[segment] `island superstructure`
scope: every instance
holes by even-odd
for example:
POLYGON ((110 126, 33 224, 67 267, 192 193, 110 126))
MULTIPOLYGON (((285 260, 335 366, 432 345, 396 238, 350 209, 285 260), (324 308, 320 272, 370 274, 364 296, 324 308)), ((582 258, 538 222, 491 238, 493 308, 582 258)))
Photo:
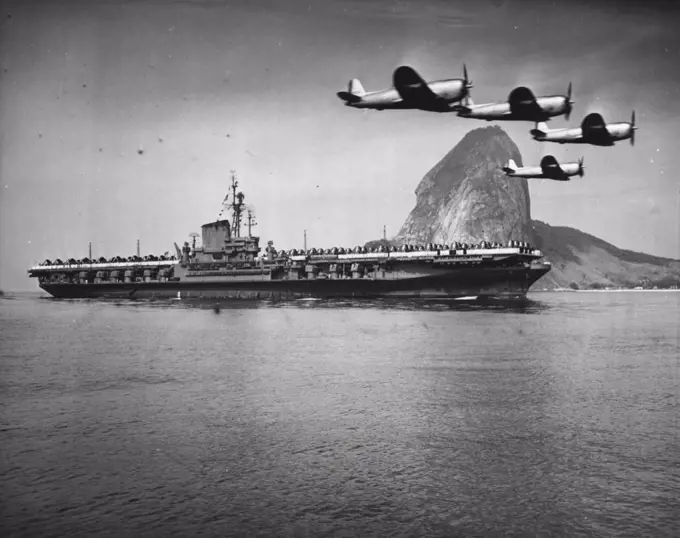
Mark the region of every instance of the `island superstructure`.
POLYGON ((246 209, 243 192, 237 192, 238 181, 232 173, 230 191, 223 201, 223 210, 215 221, 201 225, 201 246, 185 244, 180 248, 175 242, 176 256, 138 256, 89 259, 47 260, 29 269, 29 276, 37 278, 40 288, 57 298, 128 298, 263 299, 397 297, 442 298, 480 297, 508 298, 525 296, 531 286, 550 270, 550 264, 542 260, 542 253, 524 242, 510 241, 504 246, 497 242, 438 244, 342 248, 343 247, 277 250, 270 240, 262 253, 259 237, 252 235, 252 229, 256 224, 251 211, 246 209), (231 221, 221 218, 223 211, 231 210, 231 221))

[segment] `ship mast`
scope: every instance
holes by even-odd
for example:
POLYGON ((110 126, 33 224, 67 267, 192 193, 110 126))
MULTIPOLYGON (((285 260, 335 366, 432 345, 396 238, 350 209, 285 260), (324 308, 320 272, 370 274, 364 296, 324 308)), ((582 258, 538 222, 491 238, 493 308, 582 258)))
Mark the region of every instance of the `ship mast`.
POLYGON ((240 237, 241 218, 244 204, 243 200, 245 196, 242 192, 235 192, 238 185, 234 171, 232 171, 232 183, 231 187, 232 193, 232 203, 229 205, 232 209, 232 237, 240 237))
POLYGON ((252 227, 256 226, 255 218, 250 209, 247 212, 247 219, 248 237, 252 237, 252 235, 251 231, 252 227))
MULTIPOLYGON (((240 232, 242 221, 242 215, 245 208, 244 200, 245 196, 242 192, 237 192, 238 182, 235 175, 235 171, 232 170, 230 191, 231 191, 231 203, 228 202, 230 195, 229 191, 222 202, 222 208, 218 216, 218 221, 222 215, 228 208, 232 210, 231 237, 240 237, 240 232)), ((248 231, 250 236, 251 227, 256 225, 249 211, 248 212, 248 231)))

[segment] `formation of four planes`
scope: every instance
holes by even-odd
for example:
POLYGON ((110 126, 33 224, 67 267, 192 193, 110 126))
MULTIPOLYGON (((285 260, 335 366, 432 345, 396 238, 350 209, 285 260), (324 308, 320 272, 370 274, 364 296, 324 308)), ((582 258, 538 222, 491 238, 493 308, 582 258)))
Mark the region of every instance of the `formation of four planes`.
MULTIPOLYGON (((634 110, 630 122, 606 123, 600 113, 591 113, 584 117, 579 127, 548 129, 546 122, 563 114, 568 122, 575 102, 571 100, 572 86, 570 82, 566 95, 557 95, 536 97, 529 88, 522 86, 513 89, 506 100, 483 104, 474 104, 469 93, 473 85, 469 78, 465 64, 463 78, 432 81, 427 82, 410 66, 400 66, 394 71, 392 88, 367 93, 358 79, 350 79, 347 91, 338 92, 337 96, 344 101, 346 106, 361 109, 387 110, 412 109, 443 113, 456 113, 458 117, 494 121, 528 121, 536 124, 530 133, 535 141, 565 144, 588 144, 596 146, 613 146, 615 142, 628 139, 633 146, 636 131, 634 110)), ((574 175, 584 176, 583 157, 575 163, 558 163, 553 155, 545 155, 538 166, 519 167, 511 160, 502 170, 509 176, 567 181, 574 175)))

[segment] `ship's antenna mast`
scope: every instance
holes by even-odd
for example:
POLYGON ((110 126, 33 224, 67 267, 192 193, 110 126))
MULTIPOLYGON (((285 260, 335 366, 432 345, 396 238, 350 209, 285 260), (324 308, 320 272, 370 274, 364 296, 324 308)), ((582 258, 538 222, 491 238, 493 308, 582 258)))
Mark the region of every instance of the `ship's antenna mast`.
POLYGON ((251 231, 252 227, 256 226, 257 224, 250 208, 247 212, 247 221, 248 233, 248 237, 252 237, 251 231))
POLYGON ((307 231, 305 228, 304 233, 304 250, 306 253, 307 249, 307 231))
POLYGON ((235 171, 232 169, 232 184, 231 188, 232 192, 232 202, 231 204, 233 216, 232 221, 232 235, 235 237, 240 237, 241 216, 242 214, 244 205, 243 200, 245 196, 242 192, 235 192, 239 182, 236 180, 235 171))

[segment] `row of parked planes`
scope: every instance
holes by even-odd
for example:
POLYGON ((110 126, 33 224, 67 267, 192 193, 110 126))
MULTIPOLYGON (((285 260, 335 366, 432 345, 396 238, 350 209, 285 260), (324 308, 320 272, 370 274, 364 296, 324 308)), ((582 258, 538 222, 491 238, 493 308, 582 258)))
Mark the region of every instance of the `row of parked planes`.
MULTIPOLYGON (((426 81, 410 66, 400 66, 393 73, 393 88, 366 92, 358 78, 350 80, 347 91, 338 92, 337 96, 344 101, 346 106, 362 109, 389 110, 402 109, 414 109, 432 112, 451 112, 460 117, 492 121, 528 121, 536 124, 530 132, 534 140, 564 144, 588 144, 598 146, 613 146, 615 142, 627 139, 634 145, 635 134, 635 110, 629 122, 606 123, 600 113, 591 113, 585 116, 579 127, 549 129, 546 124, 551 118, 563 115, 568 122, 574 103, 571 98, 572 86, 570 81, 566 95, 556 95, 536 97, 530 89, 524 86, 514 88, 506 100, 482 104, 474 104, 470 96, 470 90, 473 86, 464 64, 462 78, 431 81, 426 81)), ((502 170, 511 177, 539 178, 566 181, 577 175, 584 177, 583 157, 575 163, 559 163, 553 155, 545 155, 538 166, 520 167, 511 159, 502 170)))

